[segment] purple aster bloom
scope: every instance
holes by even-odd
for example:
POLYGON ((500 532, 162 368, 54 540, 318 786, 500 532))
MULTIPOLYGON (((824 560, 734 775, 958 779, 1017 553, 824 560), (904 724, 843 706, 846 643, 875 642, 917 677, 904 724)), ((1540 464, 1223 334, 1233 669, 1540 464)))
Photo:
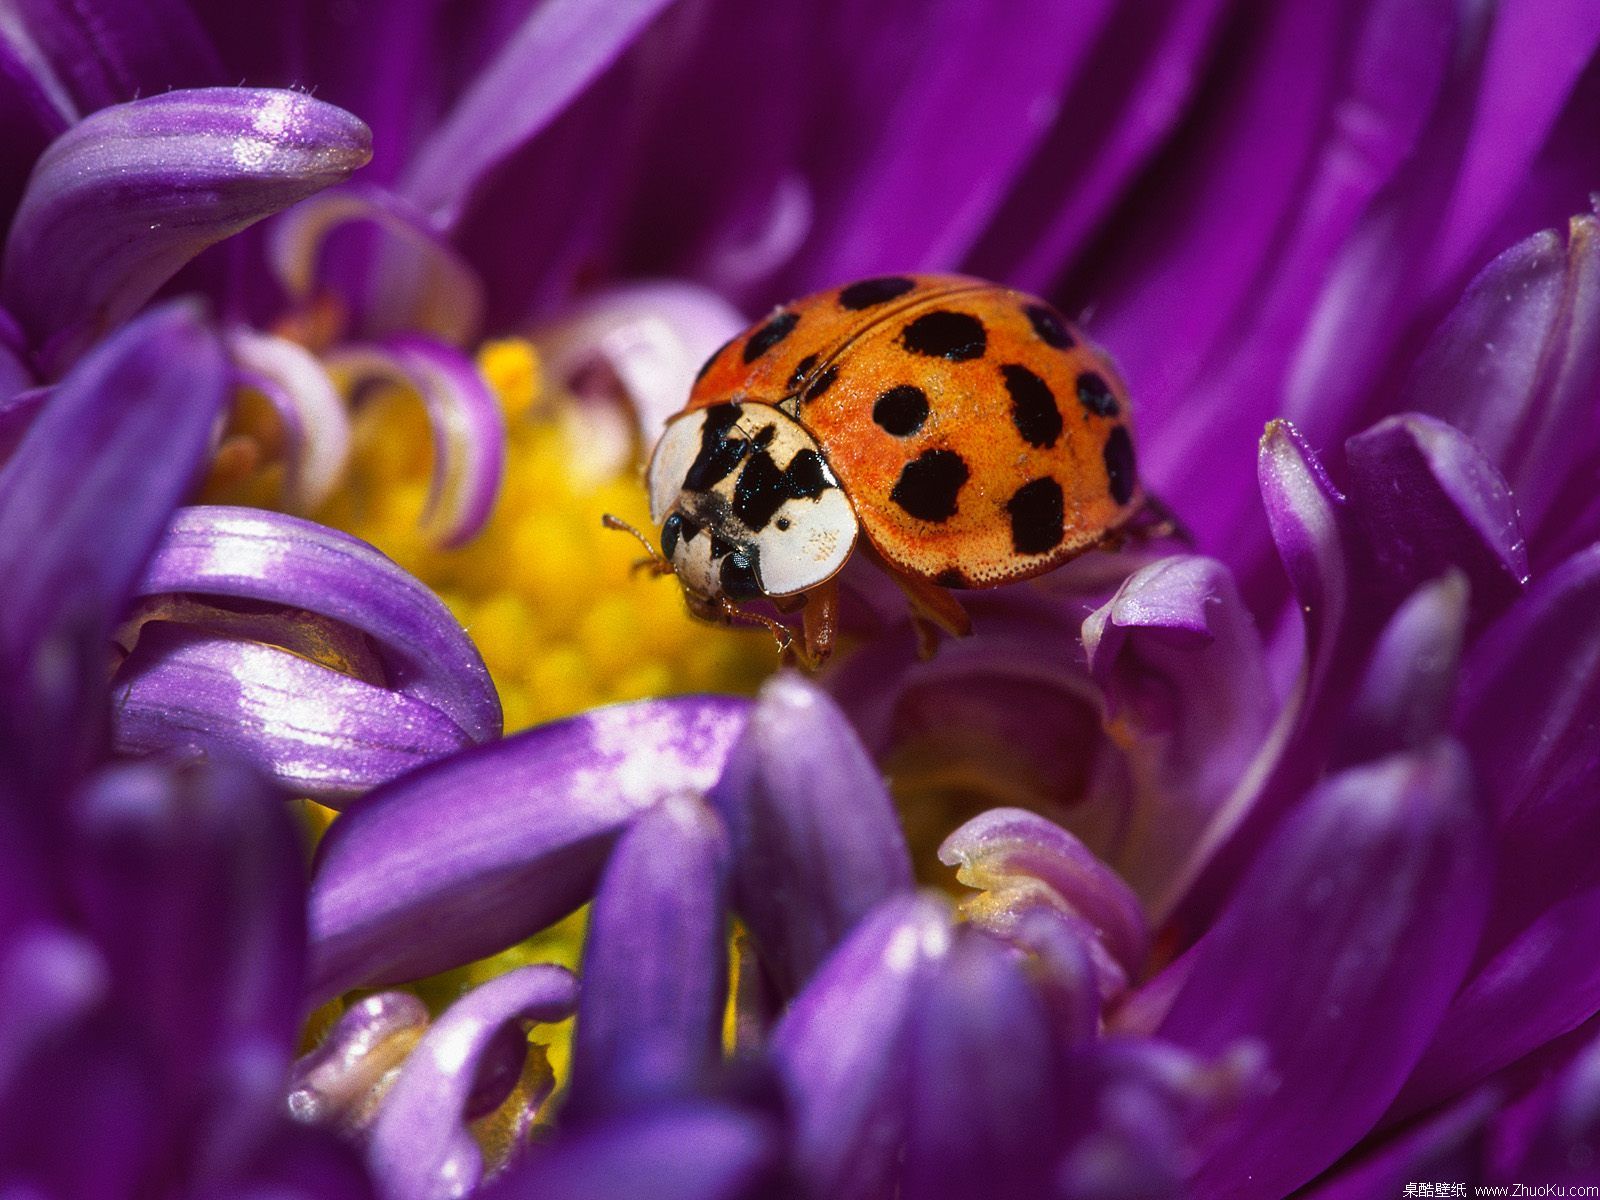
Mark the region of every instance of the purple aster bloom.
POLYGON ((736 0, 324 5, 26 3, 1 26, 0 537, 9 601, 0 617, 0 1089, 0 1190, 89 1194, 507 1195, 1165 1197, 1390 1196, 1414 1181, 1576 1183, 1595 1179, 1600 658, 1600 293, 1596 289, 1600 17, 1588 3, 1403 0, 745 5, 736 0), (923 662, 904 615, 853 569, 844 621, 855 644, 820 685, 779 674, 753 700, 702 694, 599 709, 501 738, 501 707, 479 653, 431 590, 360 540, 302 519, 330 497, 385 388, 417 397, 433 440, 422 535, 431 547, 463 547, 491 516, 507 467, 505 412, 473 354, 481 336, 544 327, 552 372, 571 392, 625 395, 647 443, 704 352, 766 305, 843 279, 954 269, 1034 289, 1086 321, 1123 368, 1138 409, 1141 473, 1195 534, 1186 553, 1148 543, 972 600, 975 634, 923 662), (401 986, 511 947, 590 903, 581 973, 524 963, 430 1011, 401 986), (199 479, 267 452, 227 424, 241 388, 271 409, 286 512, 188 503, 199 479), (307 880, 279 792, 339 806, 307 880), (577 1016, 564 1091, 526 1032, 577 1016), (290 1059, 308 1010, 357 989, 311 1053, 290 1059), (206 295, 212 307, 147 306, 165 289, 206 295))

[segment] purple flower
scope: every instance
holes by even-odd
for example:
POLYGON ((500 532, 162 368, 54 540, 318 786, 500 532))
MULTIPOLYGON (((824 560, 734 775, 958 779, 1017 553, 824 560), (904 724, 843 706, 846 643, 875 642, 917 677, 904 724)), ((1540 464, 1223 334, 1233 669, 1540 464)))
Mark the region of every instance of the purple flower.
POLYGON ((1151 1197, 1388 1196, 1417 1181, 1574 1183, 1592 1179, 1599 996, 1593 797, 1600 780, 1600 460, 1595 128, 1600 22, 1587 4, 1404 0, 746 5, 735 0, 274 6, 29 2, 0 27, 4 252, 0 260, 0 801, 0 1190, 73 1194, 527 1195, 1151 1197), (535 399, 581 414, 588 442, 543 483, 622 475, 739 314, 848 277, 954 269, 1033 288, 1086 321, 1123 367, 1138 407, 1141 474, 1195 533, 1186 552, 1149 542, 970 600, 975 632, 928 661, 861 559, 845 581, 848 651, 820 684, 778 673, 751 699, 689 691, 651 658, 656 627, 587 592, 555 522, 472 541, 512 504, 535 399), (468 594, 463 579, 537 576, 585 652, 512 635, 543 615, 514 589, 468 594), (422 515, 404 567, 337 528, 405 499, 422 515), (514 730, 551 695, 655 695, 502 735, 501 685, 514 730), (307 877, 280 793, 338 807, 307 877), (527 947, 585 904, 589 926, 577 979, 527 947), (439 594, 470 615, 496 679, 439 594), (318 1044, 292 1057, 311 1011, 318 1044))

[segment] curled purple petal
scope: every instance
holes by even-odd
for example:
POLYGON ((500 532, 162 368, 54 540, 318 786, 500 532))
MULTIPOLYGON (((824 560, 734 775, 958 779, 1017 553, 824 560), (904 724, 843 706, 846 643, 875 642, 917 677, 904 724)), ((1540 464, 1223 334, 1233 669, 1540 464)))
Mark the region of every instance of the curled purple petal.
POLYGON ((1020 809, 994 809, 975 817, 953 832, 939 848, 939 860, 957 868, 957 879, 982 894, 962 901, 967 919, 1005 938, 1028 913, 1041 910, 1074 919, 1086 926, 1103 995, 1109 999, 1120 995, 1141 969, 1149 947, 1149 932, 1138 899, 1120 877, 1091 853, 1072 834, 1039 815, 1020 809))
POLYGON ((646 1097, 689 1093, 719 1058, 728 980, 727 846, 720 821, 698 796, 673 795, 637 818, 613 849, 592 904, 582 968, 584 985, 573 1043, 573 1101, 586 1112, 636 1103, 646 1097))
POLYGON ((357 306, 356 325, 365 336, 383 336, 403 331, 421 332, 453 345, 468 345, 481 327, 485 303, 482 284, 473 268, 429 225, 424 215, 398 196, 378 187, 352 184, 323 193, 295 206, 271 226, 268 252, 279 280, 294 300, 309 304, 317 291, 321 253, 332 234, 351 225, 374 225, 388 241, 379 251, 377 276, 389 275, 370 282, 359 295, 341 297, 345 303, 357 306), (392 277, 405 267, 403 278, 392 277))
POLYGON ((445 546, 457 546, 473 537, 490 515, 504 472, 506 426, 500 403, 473 361, 464 353, 438 341, 418 336, 396 336, 377 344, 341 349, 323 360, 332 374, 358 382, 375 380, 415 390, 423 402, 433 434, 434 460, 430 490, 422 521, 445 546))
POLYGON ((1566 243, 1555 231, 1543 231, 1504 251, 1475 278, 1417 361, 1402 398, 1402 405, 1442 418, 1469 436, 1509 482, 1525 529, 1538 532, 1570 471, 1597 448, 1588 406, 1600 382, 1600 220, 1585 214, 1572 219, 1566 243))
POLYGON ((1217 1143, 1196 1178, 1197 1194, 1280 1197, 1327 1167, 1372 1127, 1420 1056, 1467 968, 1483 924, 1486 845, 1463 752, 1443 740, 1417 753, 1392 757, 1333 776, 1304 800, 1269 843, 1219 919, 1194 948, 1194 963, 1157 1034, 1204 1055, 1244 1039, 1258 1040, 1266 1051, 1275 1087, 1217 1143))
POLYGON ((1454 570, 1441 578, 1418 588, 1397 610, 1375 644, 1365 674, 1352 701, 1337 746, 1336 764, 1343 765, 1418 748, 1447 731, 1467 619, 1469 586, 1464 575, 1454 570))
POLYGON ((479 985, 449 1007, 431 1026, 407 1058, 371 1130, 367 1160, 384 1194, 392 1200, 431 1200, 468 1195, 477 1185, 484 1171, 482 1151, 465 1126, 465 1116, 484 1055, 505 1027, 525 1020, 547 1024, 570 1016, 577 999, 577 982, 566 969, 548 964, 519 968, 479 985))
POLYGON ((951 920, 942 902, 927 896, 899 895, 882 902, 829 957, 796 998, 773 1033, 771 1046, 793 1105, 794 1160, 815 1194, 852 1200, 883 1196, 894 1176, 901 1149, 910 1076, 908 1058, 913 1010, 934 969, 948 955, 952 939, 951 920))
POLYGON ((390 991, 367 996, 350 1005, 315 1049, 296 1062, 287 1099, 290 1116, 300 1121, 334 1127, 348 1134, 364 1130, 377 1115, 377 1103, 386 1093, 406 1055, 429 1024, 429 1014, 423 1002, 410 992, 390 991))
POLYGON ((247 508, 200 505, 176 513, 137 590, 141 596, 187 593, 274 604, 319 614, 372 637, 392 688, 442 711, 475 742, 499 737, 502 721, 498 697, 476 647, 437 596, 373 547, 347 534, 291 516, 247 508))
POLYGON ((1130 574, 1114 597, 1084 620, 1082 637, 1092 676, 1104 691, 1107 727, 1132 762, 1135 785, 1130 833, 1113 856, 1119 871, 1149 903, 1158 923, 1176 903, 1175 886, 1185 881, 1188 863, 1207 828, 1224 813, 1224 803, 1265 741, 1277 709, 1259 636, 1227 568, 1212 559, 1175 555, 1130 574))
POLYGON ((696 1104, 634 1113, 570 1130, 533 1151, 524 1164, 511 1168, 483 1192, 484 1200, 581 1200, 648 1196, 653 1200, 745 1200, 782 1194, 782 1148, 776 1124, 765 1117, 719 1106, 696 1104))
POLYGON ((883 779, 843 714, 826 694, 794 673, 781 673, 764 683, 748 724, 711 796, 726 825, 734 850, 734 899, 765 967, 783 994, 792 995, 834 946, 878 901, 912 886, 909 853, 883 779))
POLYGON ((320 845, 310 895, 313 997, 319 999, 349 989, 417 978, 493 953, 537 931, 589 898, 611 845, 634 816, 675 793, 709 789, 745 724, 749 702, 732 698, 688 697, 603 708, 464 752, 421 769, 358 799, 330 828, 320 845))
POLYGON ((175 506, 192 486, 225 399, 229 373, 218 342, 191 306, 173 304, 151 313, 121 331, 84 361, 57 387, 0 476, 0 576, 6 580, 6 603, 0 606, 0 740, 10 743, 11 768, 55 780, 71 777, 102 730, 82 728, 105 688, 105 652, 111 633, 175 506))
POLYGON ((1528 580, 1527 554, 1514 502, 1502 476, 1465 435, 1441 421, 1418 414, 1403 414, 1385 419, 1347 441, 1351 506, 1364 526, 1380 575, 1370 583, 1393 594, 1407 592, 1454 566, 1466 574, 1476 615, 1492 615, 1520 593, 1528 580))
POLYGON ((185 263, 206 247, 349 175, 369 158, 369 132, 361 122, 339 109, 298 92, 237 88, 170 91, 101 110, 73 127, 52 144, 37 165, 7 239, 0 275, 0 297, 25 329, 52 373, 71 362, 88 344, 129 317, 185 263))
POLYGON ((1060 1148, 1059 1133, 1068 1099, 1066 1047, 1049 1005, 1031 983, 1016 953, 987 935, 970 928, 960 931, 949 953, 922 987, 912 1025, 906 1147, 899 1195, 909 1200, 966 1195, 1021 1199, 1046 1194, 1060 1148))
POLYGON ((401 192, 427 214, 437 229, 453 227, 484 177, 554 119, 597 76, 608 66, 672 0, 627 0, 598 7, 579 0, 558 0, 541 5, 525 17, 463 96, 413 155, 402 181, 401 192))
POLYGON ((144 625, 134 652, 120 667, 112 683, 114 745, 120 752, 138 755, 193 748, 242 758, 290 792, 333 806, 472 742, 445 713, 413 697, 362 681, 278 647, 169 622, 154 622, 144 625))
POLYGON ((284 506, 301 513, 311 512, 324 501, 340 479, 350 452, 351 434, 347 407, 317 358, 297 342, 238 326, 227 333, 224 340, 242 383, 261 392, 276 411, 287 441, 284 506))

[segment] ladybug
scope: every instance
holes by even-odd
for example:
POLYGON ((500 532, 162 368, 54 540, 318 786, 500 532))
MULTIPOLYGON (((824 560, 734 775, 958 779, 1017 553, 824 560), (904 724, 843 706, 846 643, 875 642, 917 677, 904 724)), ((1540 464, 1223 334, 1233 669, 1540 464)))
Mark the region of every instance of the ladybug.
POLYGON ((742 605, 768 599, 783 613, 803 608, 801 662, 819 666, 831 649, 836 622, 838 572, 862 543, 907 595, 927 654, 936 639, 930 624, 960 637, 971 630, 966 613, 947 589, 985 588, 1037 576, 1088 550, 1115 543, 1146 503, 1137 477, 1126 390, 1109 359, 1051 306, 1029 295, 977 279, 944 275, 896 275, 863 280, 789 303, 723 346, 701 368, 684 409, 667 423, 646 471, 651 514, 661 533, 655 570, 678 577, 692 612, 704 619, 764 623, 791 650, 788 630, 742 605))

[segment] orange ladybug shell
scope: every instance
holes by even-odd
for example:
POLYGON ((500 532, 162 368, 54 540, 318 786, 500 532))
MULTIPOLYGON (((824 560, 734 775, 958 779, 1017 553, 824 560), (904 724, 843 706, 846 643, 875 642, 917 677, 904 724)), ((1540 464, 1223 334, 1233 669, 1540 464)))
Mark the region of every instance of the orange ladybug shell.
POLYGON ((818 442, 874 547, 893 567, 945 586, 985 587, 1038 575, 1103 541, 1133 516, 1143 502, 1134 462, 1126 389, 1109 360, 1053 309, 1033 296, 960 276, 892 276, 858 282, 785 305, 720 349, 702 368, 686 409, 732 402, 775 404, 796 418, 818 442))

